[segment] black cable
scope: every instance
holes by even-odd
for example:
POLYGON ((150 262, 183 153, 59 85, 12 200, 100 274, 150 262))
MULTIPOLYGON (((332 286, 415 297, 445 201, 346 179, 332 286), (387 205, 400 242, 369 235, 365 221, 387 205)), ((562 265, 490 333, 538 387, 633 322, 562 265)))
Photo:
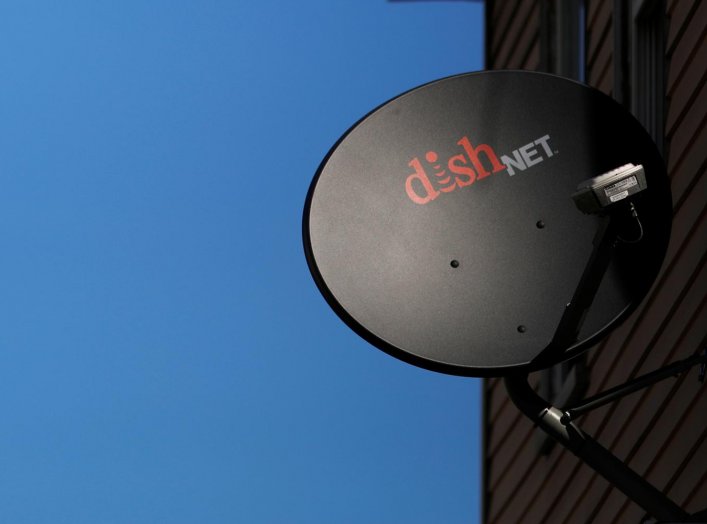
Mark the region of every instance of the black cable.
POLYGON ((628 240, 617 234, 617 239, 622 242, 629 244, 633 244, 637 243, 641 241, 644 235, 644 230, 636 209, 633 203, 631 202, 629 203, 630 207, 631 215, 637 223, 639 232, 637 238, 628 240))

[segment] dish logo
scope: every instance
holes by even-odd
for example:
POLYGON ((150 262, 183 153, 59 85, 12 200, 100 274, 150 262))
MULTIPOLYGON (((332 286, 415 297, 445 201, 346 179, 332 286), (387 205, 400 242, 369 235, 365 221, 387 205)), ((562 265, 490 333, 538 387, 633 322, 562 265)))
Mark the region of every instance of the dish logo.
POLYGON ((428 168, 432 169, 434 176, 430 178, 423 163, 417 156, 407 164, 415 171, 407 177, 405 184, 406 193, 414 203, 424 205, 436 199, 443 193, 448 193, 458 188, 466 187, 497 172, 507 170, 509 175, 515 175, 515 169, 523 170, 555 155, 548 144, 550 136, 546 135, 519 148, 508 155, 502 155, 500 160, 491 146, 484 144, 474 146, 466 136, 461 138, 457 143, 465 152, 450 157, 444 165, 439 160, 439 155, 434 151, 428 151, 424 157, 428 168))

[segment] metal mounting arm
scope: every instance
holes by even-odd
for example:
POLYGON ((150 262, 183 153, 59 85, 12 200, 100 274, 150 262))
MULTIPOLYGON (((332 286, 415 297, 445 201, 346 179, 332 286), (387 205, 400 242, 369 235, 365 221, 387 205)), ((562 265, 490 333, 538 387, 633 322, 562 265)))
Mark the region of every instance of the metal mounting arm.
POLYGON ((701 352, 685 359, 678 361, 603 392, 581 401, 575 405, 564 409, 563 423, 570 422, 585 413, 619 399, 627 395, 670 377, 675 376, 689 369, 696 364, 701 364, 699 378, 700 382, 704 381, 704 368, 707 361, 707 348, 701 352))
POLYGON ((504 380, 506 388, 511 399, 518 408, 540 428, 582 460, 650 514, 658 519, 673 522, 689 522, 690 516, 659 490, 649 483, 604 447, 582 431, 572 422, 563 423, 564 413, 536 394, 528 382, 526 374, 506 376, 504 380))
POLYGON ((567 305, 550 344, 532 361, 535 366, 544 366, 556 360, 558 354, 562 353, 574 343, 585 319, 586 314, 593 302, 605 273, 609 266, 618 236, 615 224, 611 217, 604 216, 593 241, 593 250, 588 260, 571 300, 567 305))

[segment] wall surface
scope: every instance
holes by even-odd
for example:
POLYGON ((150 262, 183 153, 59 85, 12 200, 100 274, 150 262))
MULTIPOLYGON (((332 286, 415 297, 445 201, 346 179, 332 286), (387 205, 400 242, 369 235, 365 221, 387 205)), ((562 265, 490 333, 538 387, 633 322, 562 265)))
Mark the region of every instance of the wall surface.
MULTIPOLYGON (((707 122, 707 1, 667 0, 667 21, 665 127, 666 161, 672 185, 674 218, 671 240, 662 271, 643 303, 626 322, 588 353, 589 396, 704 349, 707 332, 707 271, 705 264, 707 241, 705 210, 707 199, 707 133, 704 128, 707 122)), ((484 523, 641 522, 646 513, 559 445, 541 455, 533 426, 511 403, 499 378, 484 380, 485 405, 485 494, 484 523)), ((696 370, 665 381, 579 418, 578 425, 691 514, 707 507, 707 384, 699 384, 696 370)), ((487 0, 487 69, 551 69, 541 43, 548 36, 544 22, 549 3, 533 0, 487 0)), ((613 96, 615 79, 621 74, 614 25, 614 1, 586 0, 586 82, 613 96)))

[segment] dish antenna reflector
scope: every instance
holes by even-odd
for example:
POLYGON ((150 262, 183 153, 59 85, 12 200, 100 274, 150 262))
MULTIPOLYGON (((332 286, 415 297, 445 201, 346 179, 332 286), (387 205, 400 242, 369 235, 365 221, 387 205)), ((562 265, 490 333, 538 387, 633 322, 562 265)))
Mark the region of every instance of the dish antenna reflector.
MULTIPOLYGON (((309 190, 304 217, 304 243, 308 263, 317 285, 332 308, 352 329, 375 346, 403 360, 433 370, 468 376, 503 375, 513 371, 538 369, 566 359, 591 346, 622 320, 642 300, 657 274, 666 251, 672 215, 669 184, 660 155, 641 125, 611 98, 582 84, 550 75, 526 72, 483 72, 450 77, 416 88, 380 106, 348 130, 323 161, 309 190), (621 205, 627 191, 644 232, 640 242, 616 242, 605 272, 574 336, 557 341, 557 331, 591 255, 607 198, 621 205), (636 166, 633 179, 642 181, 624 189, 619 174, 596 177, 626 165, 636 166)), ((612 213, 620 238, 636 238, 639 223, 626 205, 612 213)))

